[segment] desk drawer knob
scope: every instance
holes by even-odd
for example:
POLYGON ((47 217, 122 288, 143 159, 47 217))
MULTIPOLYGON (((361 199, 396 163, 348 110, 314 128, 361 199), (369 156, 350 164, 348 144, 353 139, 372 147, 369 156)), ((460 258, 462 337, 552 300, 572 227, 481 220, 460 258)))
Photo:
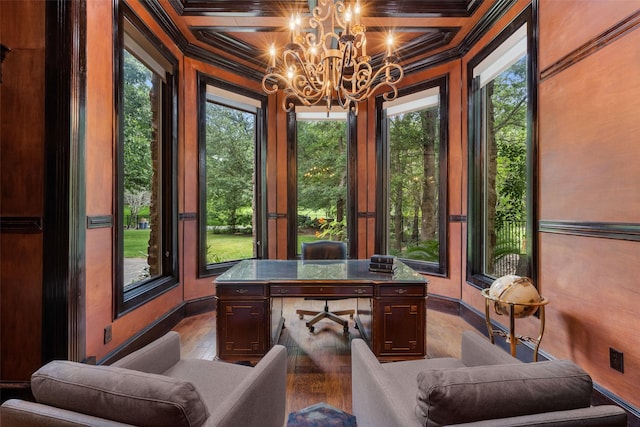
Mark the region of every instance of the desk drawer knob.
POLYGON ((249 289, 245 289, 241 288, 242 289, 237 289, 236 292, 240 294, 244 294, 250 291, 247 290, 249 289))
POLYGON ((407 293, 407 290, 405 289, 397 289, 396 288, 395 293, 399 294, 403 294, 407 293))
POLYGON ((280 294, 284 294, 288 293, 288 289, 278 289, 278 293, 280 294))
POLYGON ((354 293, 359 294, 363 294, 367 292, 365 289, 357 288, 358 289, 354 289, 354 293))

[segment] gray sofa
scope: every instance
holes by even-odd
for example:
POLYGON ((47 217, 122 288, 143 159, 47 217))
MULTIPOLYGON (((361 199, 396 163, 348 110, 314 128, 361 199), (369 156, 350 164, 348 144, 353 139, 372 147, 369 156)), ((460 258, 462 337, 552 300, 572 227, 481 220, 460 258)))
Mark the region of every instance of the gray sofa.
POLYGON ((352 388, 353 412, 359 427, 401 427, 455 425, 496 427, 501 426, 627 426, 626 413, 621 408, 611 405, 591 406, 592 382, 588 374, 571 361, 559 360, 531 363, 522 363, 500 348, 491 344, 488 339, 472 331, 463 332, 460 359, 450 357, 385 363, 380 363, 363 340, 357 339, 352 340, 352 388))
POLYGON ((130 425, 159 427, 167 426, 282 427, 285 419, 286 389, 286 347, 276 345, 253 367, 222 362, 196 359, 181 359, 179 334, 171 332, 109 366, 95 366, 66 361, 51 361, 32 375, 31 382, 32 392, 38 403, 19 400, 7 400, 0 409, 0 423, 3 427, 58 426, 119 426, 130 425))

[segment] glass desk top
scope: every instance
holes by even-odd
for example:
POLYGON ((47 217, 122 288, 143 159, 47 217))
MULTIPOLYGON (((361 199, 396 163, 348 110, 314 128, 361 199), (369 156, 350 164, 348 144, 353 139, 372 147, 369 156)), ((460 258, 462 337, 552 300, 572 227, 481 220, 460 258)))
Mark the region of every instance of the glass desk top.
POLYGON ((369 272, 370 260, 363 260, 243 260, 215 279, 217 285, 245 283, 300 283, 317 281, 330 282, 338 282, 377 284, 392 283, 409 283, 424 284, 428 283, 427 279, 400 261, 396 261, 397 269, 392 273, 369 272))

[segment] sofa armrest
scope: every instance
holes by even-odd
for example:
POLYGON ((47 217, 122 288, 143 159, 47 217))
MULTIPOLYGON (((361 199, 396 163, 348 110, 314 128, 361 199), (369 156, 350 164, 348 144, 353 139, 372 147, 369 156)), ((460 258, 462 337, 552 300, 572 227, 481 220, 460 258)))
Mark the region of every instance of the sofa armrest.
POLYGON ((269 351, 256 365, 248 376, 215 408, 210 408, 210 415, 204 426, 227 427, 250 426, 281 427, 285 424, 286 406, 287 354, 285 346, 275 345, 269 351))
MULTIPOLYGON (((407 406, 396 401, 398 394, 393 388, 394 380, 383 368, 366 343, 361 339, 353 339, 351 343, 352 365, 352 396, 353 412, 359 425, 370 427, 379 427, 400 426, 404 427, 419 426, 419 422, 414 415, 414 411, 406 411, 398 409, 407 406)), ((415 387, 415 383, 407 386, 415 387)))
POLYGON ((180 359, 180 336, 176 331, 171 331, 163 336, 134 352, 113 363, 111 366, 135 370, 137 371, 155 374, 161 374, 177 363, 180 359))
POLYGON ((5 402, 0 408, 0 424, 4 427, 71 427, 75 426, 110 427, 124 427, 129 425, 72 411, 32 402, 13 399, 5 402))
POLYGON ((502 364, 511 364, 521 362, 513 357, 503 349, 491 343, 489 339, 473 331, 464 331, 462 335, 461 356, 461 360, 464 365, 468 367, 493 365, 502 364))
POLYGON ((549 425, 567 427, 627 427, 627 416, 625 411, 620 407, 613 405, 602 405, 570 410, 550 412, 514 417, 481 421, 477 421, 472 423, 456 424, 456 427, 506 427, 540 425, 549 425))

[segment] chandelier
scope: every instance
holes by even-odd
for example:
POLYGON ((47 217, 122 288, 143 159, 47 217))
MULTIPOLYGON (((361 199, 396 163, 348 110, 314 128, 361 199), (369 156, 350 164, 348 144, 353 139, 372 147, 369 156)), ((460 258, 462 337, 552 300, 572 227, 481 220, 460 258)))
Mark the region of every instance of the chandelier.
POLYGON ((387 50, 379 68, 375 71, 371 64, 371 56, 367 55, 366 27, 360 23, 361 4, 358 0, 346 6, 342 0, 319 0, 318 5, 312 9, 307 28, 302 28, 300 14, 292 15, 289 22, 290 41, 284 48, 279 56, 275 45, 270 46, 270 62, 262 81, 263 90, 270 95, 282 89, 285 95, 282 102, 282 108, 287 112, 292 110, 296 103, 306 106, 324 104, 328 113, 336 102, 341 108, 351 110, 357 115, 359 102, 364 100, 380 88, 387 87, 384 99, 389 100, 396 98, 398 91, 395 85, 402 80, 404 73, 393 50, 393 35, 389 34, 387 40, 387 50))

